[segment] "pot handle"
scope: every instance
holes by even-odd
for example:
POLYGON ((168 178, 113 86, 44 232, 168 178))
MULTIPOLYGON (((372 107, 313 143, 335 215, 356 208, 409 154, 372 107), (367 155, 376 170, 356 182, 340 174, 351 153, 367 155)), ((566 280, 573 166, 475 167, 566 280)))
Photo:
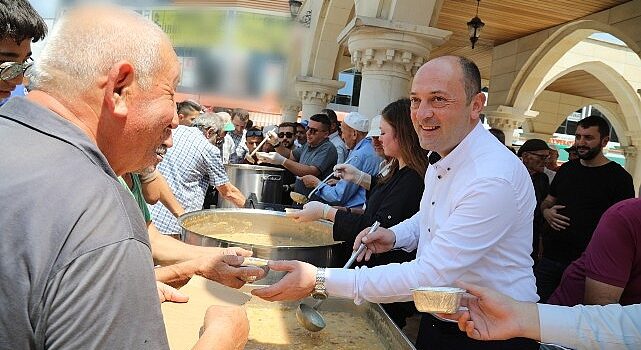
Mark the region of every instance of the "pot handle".
POLYGON ((262 181, 281 181, 281 175, 264 175, 261 177, 262 181))

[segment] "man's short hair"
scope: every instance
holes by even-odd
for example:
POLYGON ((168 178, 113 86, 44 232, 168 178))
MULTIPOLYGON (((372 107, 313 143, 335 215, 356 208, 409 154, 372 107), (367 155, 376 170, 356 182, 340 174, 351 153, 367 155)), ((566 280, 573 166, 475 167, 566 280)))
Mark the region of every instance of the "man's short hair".
POLYGON ((603 118, 599 116, 593 115, 585 118, 579 121, 576 125, 584 128, 588 128, 593 126, 597 126, 599 131, 600 137, 601 139, 605 137, 610 135, 610 127, 607 121, 603 118))
POLYGON ((247 110, 239 108, 237 108, 233 110, 231 114, 232 116, 232 120, 234 117, 238 117, 242 122, 247 122, 249 119, 249 113, 247 110))
POLYGON ((481 92, 481 76, 480 71, 478 67, 474 62, 467 58, 458 55, 459 62, 463 75, 465 94, 466 92, 466 104, 469 104, 474 96, 481 92))
POLYGON ((191 100, 184 100, 186 101, 178 102, 176 103, 177 109, 177 114, 182 114, 184 115, 195 112, 201 112, 203 108, 200 104, 195 101, 191 100))
POLYGON ((192 123, 192 127, 196 127, 204 131, 211 128, 216 132, 222 130, 225 122, 223 117, 215 113, 211 112, 207 112, 198 116, 192 123))
POLYGON ((325 114, 315 114, 310 117, 310 120, 318 122, 326 126, 326 130, 324 131, 329 131, 329 130, 331 123, 329 117, 325 114))
POLYGON ((336 112, 331 109, 324 109, 320 112, 323 114, 325 114, 328 116, 331 123, 336 124, 338 123, 338 118, 336 112))
POLYGON ((294 129, 295 132, 296 128, 296 125, 297 123, 288 122, 284 122, 280 124, 279 123, 278 128, 290 127, 294 129))
POLYGON ((44 38, 47 33, 47 26, 44 21, 27 0, 0 0, 0 41, 8 37, 14 39, 17 44, 20 44, 23 40, 28 39, 36 42, 44 38))

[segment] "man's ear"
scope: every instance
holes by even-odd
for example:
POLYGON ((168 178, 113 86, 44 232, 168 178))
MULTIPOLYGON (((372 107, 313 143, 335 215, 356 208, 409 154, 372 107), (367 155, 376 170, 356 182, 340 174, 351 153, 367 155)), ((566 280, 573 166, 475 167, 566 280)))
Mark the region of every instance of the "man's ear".
POLYGON ((480 115, 485 105, 486 97, 484 93, 480 92, 473 97, 473 98, 471 102, 471 118, 475 120, 476 120, 480 119, 480 115))
POLYGON ((134 68, 132 64, 126 61, 120 61, 113 65, 109 72, 108 71, 105 93, 105 101, 107 105, 115 116, 124 117, 128 114, 128 98, 131 93, 135 78, 134 68))
POLYGON ((606 147, 608 142, 609 142, 610 138, 611 137, 608 136, 604 137, 601 141, 601 145, 604 149, 606 147))

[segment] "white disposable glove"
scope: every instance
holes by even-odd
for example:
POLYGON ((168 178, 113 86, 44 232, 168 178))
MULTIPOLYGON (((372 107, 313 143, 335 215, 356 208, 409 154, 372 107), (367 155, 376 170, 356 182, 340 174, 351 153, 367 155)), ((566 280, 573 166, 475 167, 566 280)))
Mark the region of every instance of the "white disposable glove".
POLYGON ((267 138, 267 142, 274 146, 277 146, 280 142, 278 135, 274 130, 271 130, 267 132, 265 136, 267 138))
POLYGON ((361 171, 352 165, 348 164, 338 164, 333 167, 335 177, 336 176, 344 180, 352 182, 360 186, 364 176, 366 173, 361 171))
POLYGON ((256 152, 256 155, 260 163, 266 163, 278 165, 283 165, 286 159, 286 158, 281 155, 277 152, 256 152))
POLYGON ((286 213, 286 216, 293 218, 297 222, 305 222, 314 221, 322 218, 326 218, 327 212, 329 209, 329 205, 316 201, 311 201, 304 205, 302 210, 291 212, 286 213))

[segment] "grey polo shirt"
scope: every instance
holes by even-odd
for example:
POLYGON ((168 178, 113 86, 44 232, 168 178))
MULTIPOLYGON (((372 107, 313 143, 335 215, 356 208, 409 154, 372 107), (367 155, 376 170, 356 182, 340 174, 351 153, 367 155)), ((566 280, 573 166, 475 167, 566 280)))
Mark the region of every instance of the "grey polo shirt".
POLYGON ((21 97, 15 97, 0 108, 0 145, 2 164, 0 168, 0 231, 1 236, 0 253, 0 349, 167 349, 168 345, 156 289, 151 253, 144 220, 132 196, 118 181, 104 156, 80 129, 57 115, 21 97))
MULTIPOLYGON (((293 150, 292 153, 297 162, 302 164, 314 166, 320 170, 320 178, 321 180, 328 176, 333 170, 334 165, 337 163, 337 152, 335 147, 328 138, 327 138, 315 147, 311 147, 308 142, 301 147, 293 150)), ((306 195, 313 189, 306 188, 303 182, 297 178, 295 183, 295 187, 294 191, 306 195)))

